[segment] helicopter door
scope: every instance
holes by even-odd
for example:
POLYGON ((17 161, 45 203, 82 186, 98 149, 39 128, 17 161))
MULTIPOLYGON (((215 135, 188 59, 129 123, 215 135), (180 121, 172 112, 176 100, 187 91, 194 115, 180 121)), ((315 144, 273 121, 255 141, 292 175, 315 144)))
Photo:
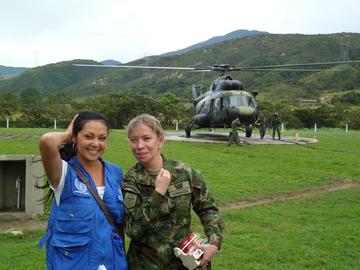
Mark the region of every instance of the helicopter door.
POLYGON ((210 109, 211 113, 211 122, 215 123, 222 122, 223 122, 225 118, 224 101, 222 97, 221 97, 211 100, 211 105, 210 109))

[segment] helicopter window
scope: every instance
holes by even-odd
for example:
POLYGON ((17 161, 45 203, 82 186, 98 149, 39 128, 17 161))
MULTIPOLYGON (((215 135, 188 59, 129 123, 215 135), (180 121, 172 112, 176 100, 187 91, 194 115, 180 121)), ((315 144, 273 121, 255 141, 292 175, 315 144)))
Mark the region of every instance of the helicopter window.
POLYGON ((199 112, 202 113, 206 113, 207 106, 203 106, 205 105, 205 102, 201 102, 200 104, 199 102, 200 109, 199 107, 199 112))
POLYGON ((235 106, 233 107, 242 106, 249 106, 255 108, 256 105, 255 104, 252 98, 248 96, 230 96, 230 106, 235 106))
POLYGON ((218 98, 214 100, 214 110, 218 111, 223 109, 223 100, 222 98, 218 98))
POLYGON ((256 107, 256 105, 253 98, 249 97, 249 105, 254 108, 256 107))

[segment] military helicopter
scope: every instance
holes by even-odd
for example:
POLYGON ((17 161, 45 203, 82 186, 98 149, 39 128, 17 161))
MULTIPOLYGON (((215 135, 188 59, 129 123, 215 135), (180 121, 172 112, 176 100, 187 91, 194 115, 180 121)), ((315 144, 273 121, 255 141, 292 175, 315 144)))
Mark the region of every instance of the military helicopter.
POLYGON ((155 69, 186 70, 201 72, 214 71, 220 73, 219 77, 213 81, 208 91, 202 94, 198 93, 198 85, 192 85, 192 95, 195 108, 195 114, 192 119, 191 123, 187 125, 185 129, 186 137, 191 137, 191 130, 201 128, 223 128, 230 127, 231 123, 234 119, 238 118, 241 124, 246 137, 251 137, 254 124, 258 117, 258 105, 256 99, 259 90, 246 91, 241 81, 232 78, 229 73, 235 71, 288 71, 307 72, 322 71, 325 69, 313 68, 318 66, 346 64, 356 63, 360 63, 360 59, 353 61, 343 61, 315 63, 295 64, 271 65, 265 66, 243 67, 238 67, 225 64, 214 65, 210 67, 201 68, 185 67, 138 66, 124 65, 102 65, 80 64, 73 64, 76 66, 106 67, 155 69))
POLYGON ((238 118, 246 133, 246 137, 251 137, 252 131, 252 124, 256 121, 258 114, 258 105, 255 98, 258 93, 257 89, 252 92, 244 91, 244 87, 241 81, 233 79, 231 76, 225 73, 233 69, 234 68, 226 64, 214 65, 211 70, 221 72, 219 77, 213 81, 208 91, 201 95, 198 96, 197 85, 192 85, 192 94, 195 107, 195 114, 193 117, 192 121, 185 129, 186 137, 190 137, 192 129, 200 128, 204 127, 208 128, 229 127, 234 119, 238 118))

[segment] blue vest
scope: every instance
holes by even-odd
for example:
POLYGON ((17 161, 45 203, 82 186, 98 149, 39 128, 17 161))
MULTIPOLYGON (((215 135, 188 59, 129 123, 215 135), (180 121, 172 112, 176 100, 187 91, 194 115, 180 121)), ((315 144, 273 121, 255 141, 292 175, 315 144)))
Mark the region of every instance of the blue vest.
MULTIPOLYGON (((76 172, 69 165, 68 167, 64 187, 60 199, 60 203, 58 207, 54 201, 49 220, 47 232, 38 245, 40 249, 46 241, 47 270, 98 270, 99 265, 105 265, 107 270, 127 270, 127 263, 122 239, 116 232, 115 228, 109 223, 103 212, 91 194, 86 187, 77 176, 76 172)), ((114 165, 108 162, 101 160, 103 164, 105 173, 105 190, 103 201, 108 207, 117 223, 121 223, 123 219, 124 211, 123 197, 121 191, 121 186, 123 174, 121 168, 114 165)), ((78 167, 89 181, 96 191, 96 186, 89 175, 75 157, 68 162, 78 167)))

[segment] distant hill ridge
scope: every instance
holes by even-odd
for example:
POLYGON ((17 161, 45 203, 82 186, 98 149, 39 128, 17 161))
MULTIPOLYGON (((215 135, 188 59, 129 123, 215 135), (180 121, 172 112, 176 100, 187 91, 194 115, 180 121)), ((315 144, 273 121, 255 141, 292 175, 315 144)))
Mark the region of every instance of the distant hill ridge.
MULTIPOLYGON (((23 91, 30 88, 36 89, 43 96, 68 92, 73 96, 84 98, 110 92, 134 91, 153 96, 160 96, 164 93, 170 91, 183 98, 191 98, 190 88, 194 84, 201 84, 204 91, 208 88, 212 81, 219 75, 215 72, 200 73, 184 71, 127 69, 121 69, 82 67, 73 66, 74 63, 93 64, 101 64, 92 60, 78 59, 34 68, 13 78, 0 81, 0 94, 10 92, 18 95, 23 91)), ((340 60, 342 51, 340 44, 350 44, 348 54, 350 60, 360 60, 360 33, 337 33, 333 34, 310 35, 296 34, 274 34, 252 35, 213 44, 202 48, 194 49, 182 55, 170 57, 151 56, 130 62, 129 65, 169 66, 186 67, 206 67, 222 63, 238 66, 254 66, 335 61, 340 60)), ((265 98, 267 100, 295 100, 300 97, 315 99, 323 92, 340 92, 355 89, 360 89, 360 65, 352 65, 335 72, 237 72, 232 74, 233 78, 240 79, 244 84, 246 89, 259 89, 260 93, 258 99, 265 98)))
POLYGON ((122 63, 120 62, 115 60, 109 59, 107 60, 101 61, 100 63, 104 65, 119 65, 122 63))
MULTIPOLYGON (((181 55, 190 51, 194 49, 205 47, 214 44, 225 41, 239 38, 252 35, 269 34, 268 32, 259 31, 253 30, 237 30, 222 36, 217 36, 203 42, 201 42, 183 49, 163 54, 160 56, 168 56, 181 55)), ((12 67, 4 66, 0 65, 0 75, 17 75, 22 73, 30 69, 25 67, 12 67)), ((121 62, 112 59, 108 59, 100 62, 101 64, 108 65, 120 65, 121 62)))
POLYGON ((0 65, 0 75, 15 75, 20 74, 30 69, 31 68, 21 67, 12 67, 0 65))
POLYGON ((191 51, 195 49, 201 48, 218 43, 226 41, 240 38, 248 36, 259 35, 270 34, 270 33, 262 31, 252 30, 237 30, 226 34, 227 35, 213 37, 207 40, 179 50, 162 54, 161 56, 170 56, 181 55, 191 51))

